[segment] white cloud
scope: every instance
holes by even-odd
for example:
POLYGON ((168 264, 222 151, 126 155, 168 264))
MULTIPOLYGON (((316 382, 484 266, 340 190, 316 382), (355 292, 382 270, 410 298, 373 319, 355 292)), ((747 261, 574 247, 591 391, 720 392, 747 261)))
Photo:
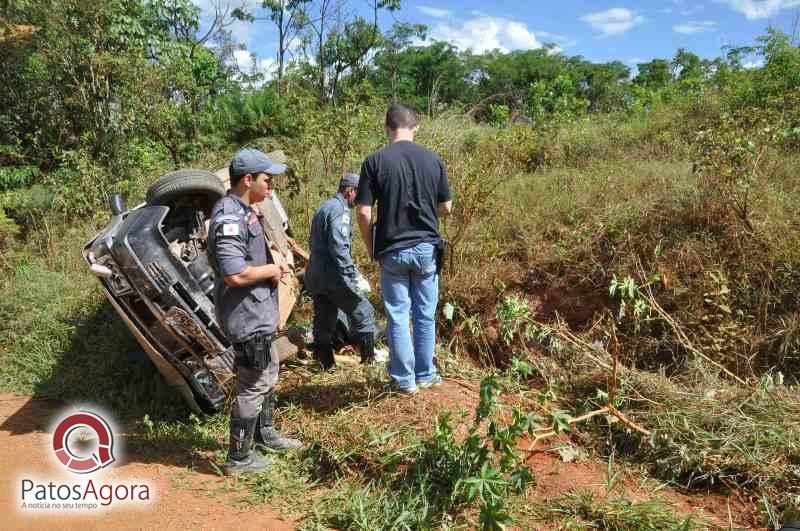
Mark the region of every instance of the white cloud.
POLYGON ((751 61, 746 61, 742 64, 743 68, 748 69, 760 68, 764 66, 764 60, 763 58, 759 58, 751 61))
MULTIPOLYGON (((672 0, 672 4, 674 5, 676 10, 680 12, 681 15, 688 16, 692 15, 696 13, 705 9, 705 5, 697 3, 688 5, 686 0, 672 0)), ((661 10, 662 12, 669 13, 673 12, 673 8, 668 7, 661 10)))
POLYGON ((261 59, 257 56, 246 50, 238 50, 233 53, 236 64, 240 72, 249 75, 256 73, 262 74, 263 78, 259 85, 274 78, 277 70, 277 61, 273 58, 261 59))
POLYGON ((449 18, 452 14, 451 10, 421 5, 416 7, 418 10, 427 15, 436 18, 449 18))
POLYGON ((712 21, 689 21, 682 24, 676 25, 672 27, 673 31, 684 34, 693 34, 707 32, 716 31, 717 22, 712 21))
POLYGON ((603 36, 619 35, 644 22, 644 17, 637 15, 631 10, 624 8, 612 8, 605 11, 594 13, 581 17, 581 20, 589 24, 595 29, 601 32, 603 36))
POLYGON ((566 36, 545 31, 536 30, 535 33, 538 38, 547 39, 560 42, 566 41, 570 40, 566 36))
POLYGON ((681 14, 685 16, 689 16, 704 10, 705 6, 701 4, 697 4, 697 5, 690 6, 685 8, 681 10, 681 14))
POLYGON ((507 24, 506 29, 506 33, 510 40, 512 47, 516 49, 529 49, 538 48, 540 44, 534 34, 528 31, 527 27, 521 23, 512 21, 507 24))
POLYGON ((725 3, 732 9, 745 15, 748 20, 752 20, 768 18, 776 14, 782 10, 800 6, 800 0, 714 0, 720 3, 725 3))
POLYGON ((479 16, 468 20, 459 26, 455 26, 445 23, 439 23, 429 33, 431 40, 446 41, 463 50, 471 49, 474 53, 483 53, 490 50, 497 49, 505 52, 516 49, 531 49, 540 48, 541 44, 534 33, 528 30, 525 24, 504 18, 487 16, 479 16))

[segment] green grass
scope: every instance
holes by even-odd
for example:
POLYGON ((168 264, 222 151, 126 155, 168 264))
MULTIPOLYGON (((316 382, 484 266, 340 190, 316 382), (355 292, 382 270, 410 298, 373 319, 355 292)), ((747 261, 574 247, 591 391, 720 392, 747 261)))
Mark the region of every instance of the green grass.
POLYGON ((102 294, 98 282, 83 263, 79 252, 83 244, 94 232, 94 226, 87 224, 56 233, 58 239, 30 242, 27 247, 9 254, 7 267, 0 283, 0 387, 3 391, 30 394, 37 397, 57 399, 67 402, 92 402, 112 410, 115 415, 140 417, 148 413, 155 416, 183 414, 187 410, 149 362, 132 335, 102 294), (36 252, 37 246, 46 250, 42 255, 36 252))
POLYGON ((674 509, 666 503, 656 501, 634 502, 624 499, 598 499, 590 493, 570 493, 552 502, 543 512, 551 513, 544 518, 558 523, 561 529, 569 530, 576 529, 601 529, 611 531, 686 531, 708 528, 704 525, 697 525, 691 517, 682 518, 676 515, 674 509))

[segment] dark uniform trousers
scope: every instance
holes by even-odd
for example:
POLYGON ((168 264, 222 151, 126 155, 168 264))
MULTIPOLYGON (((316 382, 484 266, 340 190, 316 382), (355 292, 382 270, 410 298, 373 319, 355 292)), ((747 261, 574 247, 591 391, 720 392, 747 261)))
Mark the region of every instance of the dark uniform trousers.
POLYGON ((352 232, 350 211, 343 196, 339 193, 322 204, 315 214, 311 226, 309 240, 311 259, 305 275, 306 287, 311 295, 314 303, 314 344, 326 348, 332 345, 339 308, 348 316, 352 330, 362 335, 375 333, 374 310, 370 302, 356 291, 355 282, 357 270, 352 258, 351 251, 352 232))
POLYGON ((251 418, 258 416, 265 400, 277 384, 279 372, 279 357, 272 347, 267 355, 261 351, 268 360, 262 360, 262 368, 254 368, 245 353, 247 343, 257 337, 271 337, 277 328, 278 316, 277 290, 266 282, 244 287, 233 287, 225 284, 223 277, 241 272, 248 266, 260 266, 271 262, 260 220, 254 211, 233 194, 229 194, 219 201, 212 210, 209 231, 209 252, 212 264, 217 274, 215 281, 215 306, 218 320, 232 343, 236 354, 236 397, 233 404, 232 417, 251 418))
POLYGON ((367 333, 374 332, 374 309, 372 305, 367 299, 347 288, 328 290, 323 293, 317 293, 312 296, 314 307, 314 340, 317 345, 332 345, 339 308, 348 316, 352 330, 358 333, 367 333))
POLYGON ((257 416, 260 412, 266 395, 272 392, 278 382, 279 374, 279 357, 273 345, 270 350, 270 360, 267 369, 254 369, 242 363, 242 355, 237 348, 236 357, 236 394, 232 409, 232 415, 241 418, 251 418, 257 416))

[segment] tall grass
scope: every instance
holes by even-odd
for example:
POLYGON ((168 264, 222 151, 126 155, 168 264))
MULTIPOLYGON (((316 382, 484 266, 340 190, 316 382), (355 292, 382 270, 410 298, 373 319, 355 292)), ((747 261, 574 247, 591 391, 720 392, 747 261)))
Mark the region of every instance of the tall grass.
POLYGON ((85 223, 72 227, 54 227, 53 232, 34 236, 25 246, 7 254, 5 267, 0 285, 0 389, 71 402, 89 401, 103 405, 121 416, 176 414, 185 410, 180 400, 167 386, 101 292, 99 284, 83 262, 79 250, 96 229, 95 224, 85 223))

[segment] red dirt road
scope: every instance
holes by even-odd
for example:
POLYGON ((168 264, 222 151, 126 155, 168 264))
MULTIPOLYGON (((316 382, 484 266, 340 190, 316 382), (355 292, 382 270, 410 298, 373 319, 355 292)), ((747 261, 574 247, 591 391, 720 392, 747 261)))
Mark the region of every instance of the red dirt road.
POLYGON ((143 507, 124 506, 75 514, 71 511, 44 513, 37 509, 22 511, 20 502, 23 478, 29 478, 40 483, 75 483, 76 476, 65 471, 48 454, 51 450, 52 434, 47 432, 54 414, 61 412, 61 404, 24 396, 0 394, 0 492, 1 528, 14 530, 53 529, 99 530, 144 529, 250 529, 283 531, 294 529, 293 525, 265 506, 242 511, 233 506, 236 494, 212 493, 224 487, 224 479, 209 473, 189 472, 183 467, 167 464, 139 461, 136 454, 126 454, 118 465, 107 471, 100 471, 78 478, 85 481, 91 479, 98 484, 105 482, 146 483, 152 486, 153 502, 143 507))

